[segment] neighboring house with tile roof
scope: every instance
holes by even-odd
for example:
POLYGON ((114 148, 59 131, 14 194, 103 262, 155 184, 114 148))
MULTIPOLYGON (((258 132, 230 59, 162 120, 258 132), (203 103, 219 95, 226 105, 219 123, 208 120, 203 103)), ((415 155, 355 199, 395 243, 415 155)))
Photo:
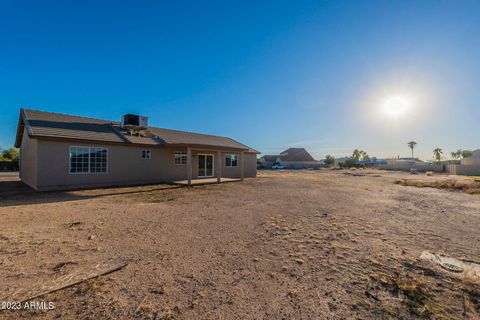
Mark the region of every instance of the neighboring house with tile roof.
POLYGON ((293 169, 312 168, 320 165, 320 162, 316 160, 303 148, 290 148, 277 155, 267 155, 263 156, 259 159, 260 163, 263 168, 271 168, 275 164, 279 164, 287 168, 293 169))
POLYGON ((21 108, 17 130, 15 146, 20 148, 20 176, 22 181, 36 190, 50 190, 142 184, 185 180, 190 183, 193 179, 216 178, 219 183, 221 178, 240 178, 256 176, 256 156, 259 152, 231 138, 152 127, 141 127, 137 124, 124 123, 21 108))

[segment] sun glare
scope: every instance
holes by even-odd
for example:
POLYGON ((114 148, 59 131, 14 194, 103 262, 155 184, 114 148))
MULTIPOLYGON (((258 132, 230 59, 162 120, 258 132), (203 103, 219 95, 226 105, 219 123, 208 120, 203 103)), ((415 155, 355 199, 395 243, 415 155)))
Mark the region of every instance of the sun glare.
POLYGON ((396 96, 390 98, 385 101, 383 108, 386 114, 390 115, 391 116, 398 116, 405 113, 407 110, 409 106, 409 102, 407 98, 402 96, 396 96))

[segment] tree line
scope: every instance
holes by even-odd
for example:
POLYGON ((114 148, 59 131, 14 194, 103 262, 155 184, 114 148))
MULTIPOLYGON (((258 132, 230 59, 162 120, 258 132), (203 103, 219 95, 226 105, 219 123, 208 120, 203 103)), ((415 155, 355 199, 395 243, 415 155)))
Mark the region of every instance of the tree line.
POLYGON ((0 161, 5 161, 9 162, 18 161, 19 159, 19 150, 18 148, 14 148, 4 149, 0 148, 0 161))
MULTIPOLYGON (((357 167, 359 166, 361 162, 366 162, 370 160, 370 158, 368 154, 364 150, 356 149, 355 149, 350 157, 346 157, 344 161, 337 164, 341 167, 357 167)), ((335 157, 331 155, 326 155, 324 162, 327 165, 334 165, 336 161, 335 157)))
MULTIPOLYGON (((346 157, 344 161, 337 164, 341 167, 352 167, 359 166, 360 163, 369 161, 370 159, 369 155, 364 151, 359 149, 355 149, 350 157, 346 157)), ((458 161, 464 158, 472 157, 474 151, 468 150, 459 149, 450 153, 452 160, 458 161)), ((433 155, 434 163, 440 163, 442 159, 444 153, 443 149, 439 148, 435 148, 433 151, 433 155)), ((328 154, 325 156, 324 163, 327 165, 335 165, 336 161, 335 156, 328 154)), ((418 144, 416 141, 411 141, 406 144, 411 151, 412 159, 415 159, 414 150, 418 144)))
MULTIPOLYGON (((450 153, 450 155, 452 159, 457 161, 462 159, 470 157, 474 154, 472 150, 465 150, 459 149, 456 151, 454 151, 450 153)), ((433 155, 434 163, 440 163, 442 159, 444 153, 443 149, 439 148, 435 148, 433 151, 433 155)), ((407 142, 407 146, 411 149, 412 153, 412 158, 414 158, 414 149, 417 145, 417 142, 413 141, 407 142)))

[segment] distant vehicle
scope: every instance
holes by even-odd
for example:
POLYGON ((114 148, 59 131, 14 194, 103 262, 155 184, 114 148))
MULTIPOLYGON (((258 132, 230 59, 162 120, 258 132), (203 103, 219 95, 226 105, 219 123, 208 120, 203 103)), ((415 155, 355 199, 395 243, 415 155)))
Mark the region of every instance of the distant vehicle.
POLYGON ((418 170, 414 168, 411 168, 410 170, 410 174, 418 175, 416 174, 418 174, 418 170))
POLYGON ((285 169, 285 166, 284 166, 280 164, 274 164, 272 167, 272 169, 285 169))

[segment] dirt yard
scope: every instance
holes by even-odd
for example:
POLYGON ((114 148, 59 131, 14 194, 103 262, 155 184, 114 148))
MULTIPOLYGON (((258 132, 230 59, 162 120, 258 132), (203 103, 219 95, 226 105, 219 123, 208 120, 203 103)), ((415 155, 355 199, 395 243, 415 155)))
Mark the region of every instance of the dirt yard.
POLYGON ((164 185, 39 194, 35 193, 2 196, 0 203, 0 302, 22 300, 84 273, 94 274, 96 265, 121 260, 129 263, 124 268, 100 277, 33 299, 37 302, 53 303, 54 309, 0 310, 0 318, 67 319, 411 319, 419 318, 446 319, 480 319, 480 283, 475 275, 448 271, 433 263, 419 258, 423 250, 473 262, 480 260, 480 196, 462 192, 400 185, 393 182, 411 175, 384 171, 310 171, 259 172, 258 178, 228 184, 182 188, 164 185))

